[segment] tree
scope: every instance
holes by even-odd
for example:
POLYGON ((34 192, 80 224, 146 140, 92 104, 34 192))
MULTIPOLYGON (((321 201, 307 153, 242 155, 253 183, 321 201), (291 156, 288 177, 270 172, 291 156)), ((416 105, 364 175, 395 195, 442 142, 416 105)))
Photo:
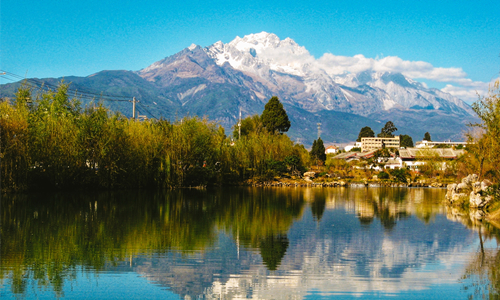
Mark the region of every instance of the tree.
POLYGON ((478 165, 473 166, 479 173, 480 178, 483 176, 483 168, 485 168, 485 177, 488 177, 497 183, 500 182, 500 173, 497 168, 500 163, 500 139, 498 138, 500 135, 500 80, 497 80, 488 92, 488 96, 479 98, 476 102, 472 104, 472 108, 481 120, 481 122, 468 125, 473 129, 467 133, 469 144, 467 147, 469 151, 476 159, 478 165))
POLYGON ((318 160, 324 162, 326 161, 326 156, 324 144, 321 138, 316 139, 318 140, 314 140, 312 148, 310 154, 311 159, 316 160, 318 160))
POLYGON ((370 127, 366 126, 367 127, 363 127, 360 131, 358 137, 356 141, 359 142, 361 142, 361 139, 364 137, 375 137, 375 133, 374 132, 370 127))
POLYGON ((288 131, 290 127, 290 122, 287 114, 282 104, 276 96, 273 96, 268 102, 265 106, 264 110, 261 116, 261 120, 263 125, 269 132, 273 133, 277 133, 281 134, 288 131))
POLYGON ((413 147, 414 145, 413 141, 411 137, 412 136, 406 135, 401 135, 400 138, 400 147, 413 147))
MULTIPOLYGON (((261 131, 263 124, 262 126, 261 117, 258 115, 253 115, 255 116, 250 116, 242 120, 241 121, 241 137, 247 136, 250 132, 257 132, 257 133, 261 131)), ((233 138, 238 139, 240 138, 239 133, 240 129, 238 128, 238 124, 233 125, 233 138)))
POLYGON ((424 136, 423 140, 430 141, 431 141, 431 137, 429 133, 430 132, 426 132, 424 135, 424 136))
POLYGON ((385 125, 381 130, 381 132, 376 136, 378 137, 382 137, 389 138, 394 137, 393 132, 397 131, 398 130, 395 126, 392 121, 388 121, 385 125))

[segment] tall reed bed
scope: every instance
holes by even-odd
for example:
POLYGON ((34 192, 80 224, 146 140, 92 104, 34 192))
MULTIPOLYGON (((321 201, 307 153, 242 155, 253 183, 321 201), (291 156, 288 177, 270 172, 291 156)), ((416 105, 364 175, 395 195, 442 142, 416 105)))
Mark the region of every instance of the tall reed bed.
POLYGON ((13 101, 0 101, 0 129, 1 139, 0 150, 2 191, 17 191, 33 189, 106 188, 169 188, 234 183, 254 177, 269 177, 277 174, 276 163, 284 165, 285 157, 305 157, 306 150, 296 145, 285 135, 279 135, 261 131, 252 132, 234 144, 226 135, 223 128, 216 123, 197 117, 188 117, 172 122, 165 120, 148 120, 140 121, 127 118, 118 113, 113 113, 99 103, 82 107, 77 97, 68 95, 68 84, 62 82, 56 91, 35 91, 24 85, 17 92, 13 101))

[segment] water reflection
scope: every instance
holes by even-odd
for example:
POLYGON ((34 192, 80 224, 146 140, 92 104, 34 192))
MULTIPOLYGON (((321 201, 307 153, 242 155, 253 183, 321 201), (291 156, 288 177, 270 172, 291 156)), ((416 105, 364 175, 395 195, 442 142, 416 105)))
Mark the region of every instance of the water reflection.
POLYGON ((57 296, 73 296, 66 291, 69 283, 79 285, 79 272, 94 276, 103 272, 122 274, 129 272, 140 274, 182 297, 275 299, 280 298, 304 298, 319 293, 325 297, 336 295, 365 296, 402 295, 408 291, 420 296, 439 287, 451 285, 456 295, 464 296, 462 289, 478 274, 487 274, 482 277, 486 284, 497 276, 498 252, 483 245, 499 236, 495 229, 477 231, 477 225, 462 222, 442 206, 445 191, 436 189, 314 188, 280 189, 263 189, 246 188, 214 191, 188 190, 152 193, 143 191, 88 194, 59 194, 11 195, 2 197, 0 276, 4 291, 33 298, 31 287, 52 289, 57 296), (476 250, 478 245, 482 245, 481 258, 476 250))

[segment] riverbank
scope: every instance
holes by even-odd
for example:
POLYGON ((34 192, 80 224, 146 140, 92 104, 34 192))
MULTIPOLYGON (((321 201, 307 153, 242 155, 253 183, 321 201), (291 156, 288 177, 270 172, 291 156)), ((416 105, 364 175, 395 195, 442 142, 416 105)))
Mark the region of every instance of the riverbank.
POLYGON ((244 186, 263 187, 350 187, 348 186, 357 187, 418 187, 441 188, 447 187, 445 183, 437 182, 436 181, 430 182, 423 181, 406 183, 386 180, 363 180, 359 181, 346 179, 347 180, 335 180, 313 179, 306 177, 290 177, 292 178, 279 177, 272 180, 267 180, 263 181, 252 179, 247 180, 240 184, 244 186))

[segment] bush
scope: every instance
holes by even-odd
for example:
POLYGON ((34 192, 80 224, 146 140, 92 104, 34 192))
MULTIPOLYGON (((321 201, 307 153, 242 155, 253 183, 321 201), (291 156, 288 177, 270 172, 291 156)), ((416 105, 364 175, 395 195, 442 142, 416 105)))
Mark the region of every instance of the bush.
POLYGON ((390 172, 393 177, 395 181, 406 183, 407 181, 407 177, 410 175, 408 170, 406 169, 393 169, 395 170, 391 170, 390 172))
POLYGON ((377 175, 379 179, 389 179, 390 175, 388 173, 381 171, 383 172, 381 172, 377 175))

